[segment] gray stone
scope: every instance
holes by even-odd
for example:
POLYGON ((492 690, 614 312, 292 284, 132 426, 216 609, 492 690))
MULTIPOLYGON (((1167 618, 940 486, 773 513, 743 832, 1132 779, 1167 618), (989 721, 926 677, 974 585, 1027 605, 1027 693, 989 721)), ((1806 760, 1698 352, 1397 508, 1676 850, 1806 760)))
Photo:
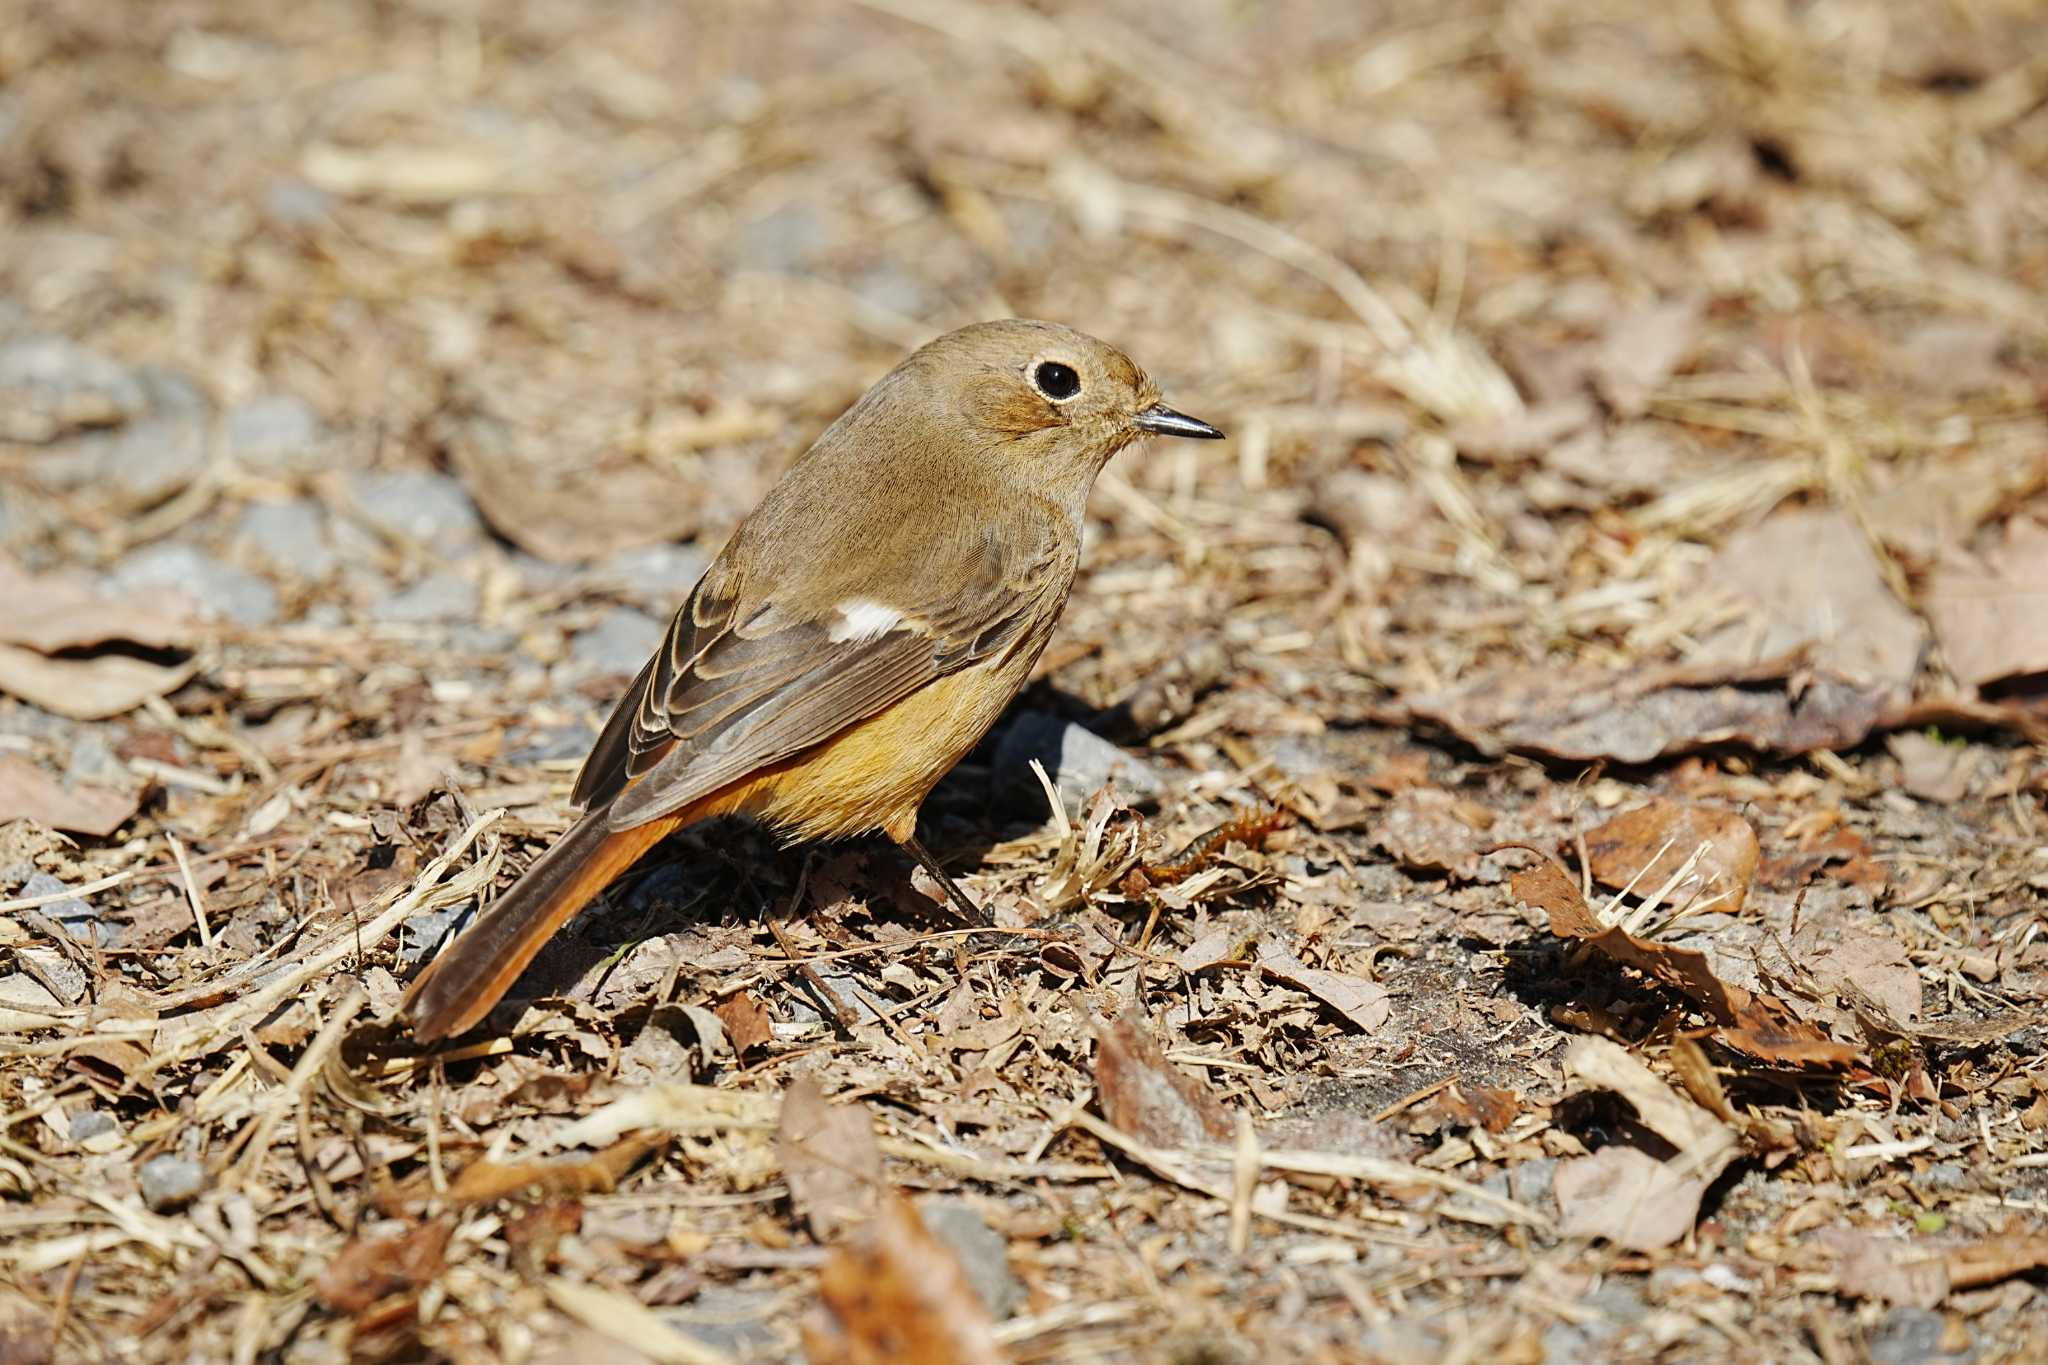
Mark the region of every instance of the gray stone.
POLYGON ((798 273, 809 266, 825 243, 827 233, 818 211, 806 203, 794 202, 783 206, 743 227, 739 232, 734 262, 739 269, 781 273, 798 273))
POLYGON ((67 785, 93 785, 132 787, 137 779, 109 744, 105 732, 99 729, 88 727, 80 730, 71 743, 64 780, 67 785))
POLYGON ((551 761, 581 757, 588 753, 597 736, 596 730, 587 725, 574 723, 542 730, 526 731, 521 735, 517 744, 506 752, 501 761, 508 766, 526 766, 551 761))
POLYGON ((779 1344, 789 1312, 785 1295, 771 1290, 738 1288, 707 1284, 682 1308, 662 1311, 663 1323, 711 1350, 750 1358, 779 1344))
POLYGON ((596 672, 630 674, 637 673, 661 642, 665 631, 664 624, 632 608, 618 607, 609 612, 593 627, 576 634, 571 641, 571 657, 579 664, 596 672))
POLYGON ((400 968, 409 968, 424 959, 453 934, 475 911, 473 903, 446 909, 415 914, 402 923, 397 959, 400 968))
POLYGON ((1043 712, 1027 711, 1017 715, 998 741, 994 770, 999 799, 1014 809, 1044 809, 1044 795, 1028 765, 1037 758, 1054 781, 1069 815, 1078 816, 1095 792, 1112 779, 1120 796, 1135 803, 1155 799, 1166 790, 1166 782, 1150 763, 1129 753, 1083 727, 1043 712))
POLYGON ((709 561, 705 553, 694 545, 661 543, 636 547, 615 553, 604 562, 601 571, 624 594, 664 615, 671 614, 694 587, 709 561))
POLYGON ((1007 1262, 1008 1243, 969 1202, 959 1198, 936 1196, 919 1201, 918 1212, 927 1229, 955 1253, 967 1278, 992 1315, 998 1321, 1011 1317, 1025 1299, 1025 1290, 1007 1262))
POLYGON ((30 336, 0 344, 0 440, 46 442, 81 428, 119 424, 140 414, 148 405, 148 394, 127 367, 60 337, 30 336))
POLYGON ((88 432, 52 448, 33 465, 38 476, 58 489, 112 489, 133 502, 149 502, 168 497, 186 486, 201 473, 207 461, 205 419, 198 415, 160 415, 141 418, 109 431, 88 432))
POLYGON ((322 579, 335 567, 338 557, 328 541, 326 519, 323 509, 314 501, 304 498, 285 502, 249 504, 235 530, 235 542, 263 563, 309 579, 322 579))
POLYGON ((98 1109, 87 1109, 72 1116, 68 1129, 70 1138, 75 1142, 81 1142, 104 1133, 116 1130, 119 1126, 113 1115, 98 1109))
POLYGON ((151 1210, 160 1213, 171 1211, 185 1204, 205 1188, 207 1182, 204 1168, 198 1163, 179 1156, 166 1154, 153 1157, 142 1165, 138 1174, 143 1200, 151 1210))
POLYGON ((219 561, 190 545, 168 542, 144 547, 125 558, 110 575, 117 586, 131 592, 166 590, 178 592, 195 601, 206 613, 252 627, 270 625, 279 616, 280 604, 276 589, 264 578, 219 561))
POLYGON ((388 623, 420 623, 456 620, 473 616, 478 611, 479 597, 476 585, 455 573, 441 572, 427 576, 406 589, 388 595, 370 607, 372 619, 388 623))
POLYGON ((308 405, 292 395, 276 394, 259 397, 230 410, 225 421, 226 439, 234 458, 255 468, 301 470, 315 467, 322 458, 320 421, 308 405))
POLYGON ((290 178, 279 178, 266 187, 264 201, 266 215, 279 226, 296 227, 315 225, 328 217, 332 203, 331 197, 324 191, 306 182, 290 178))
POLYGON ((1940 1351, 1939 1345, 1945 1329, 1945 1317, 1938 1311, 1898 1305, 1890 1310, 1869 1337, 1867 1344, 1868 1356, 1874 1365, 1921 1365, 1925 1362, 1966 1360, 1971 1354, 1955 1355, 1940 1351))
POLYGON ((361 472, 350 479, 350 490, 364 516, 384 531, 443 550, 459 549, 479 539, 483 529, 479 514, 460 482, 446 475, 424 470, 361 472))

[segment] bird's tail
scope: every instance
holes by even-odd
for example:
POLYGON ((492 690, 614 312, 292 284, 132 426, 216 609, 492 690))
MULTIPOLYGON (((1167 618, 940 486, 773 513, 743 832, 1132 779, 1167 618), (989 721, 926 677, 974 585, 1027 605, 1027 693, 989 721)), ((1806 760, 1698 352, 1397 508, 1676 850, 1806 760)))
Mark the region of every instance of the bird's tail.
POLYGON ((481 1020, 501 999, 544 944, 562 924, 654 844, 683 822, 679 815, 616 831, 607 827, 607 810, 601 806, 586 814, 417 977, 401 1007, 419 1041, 432 1042, 464 1032, 481 1020))

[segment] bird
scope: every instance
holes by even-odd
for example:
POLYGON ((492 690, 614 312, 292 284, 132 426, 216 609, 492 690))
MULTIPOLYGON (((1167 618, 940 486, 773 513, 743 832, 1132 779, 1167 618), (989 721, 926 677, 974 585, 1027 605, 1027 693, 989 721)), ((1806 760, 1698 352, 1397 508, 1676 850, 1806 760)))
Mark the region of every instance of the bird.
POLYGON ((1067 601, 1079 566, 1086 503, 1097 476, 1114 455, 1145 436, 1221 439, 1218 428, 1166 406, 1155 383, 1118 348, 1059 323, 1006 318, 967 326, 923 344, 866 391, 787 469, 714 557, 597 737, 571 792, 581 817, 422 970, 401 1005, 415 1038, 428 1044, 469 1031, 488 1015, 547 941, 567 920, 674 829, 718 816, 748 816, 790 844, 883 833, 930 871, 964 922, 992 923, 916 836, 918 812, 929 791, 983 737, 1026 683, 1067 601))

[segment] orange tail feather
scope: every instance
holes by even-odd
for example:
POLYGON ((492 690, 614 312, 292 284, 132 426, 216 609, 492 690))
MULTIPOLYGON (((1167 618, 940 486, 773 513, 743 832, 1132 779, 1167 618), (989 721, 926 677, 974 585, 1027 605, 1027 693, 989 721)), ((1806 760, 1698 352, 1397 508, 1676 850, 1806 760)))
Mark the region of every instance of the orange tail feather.
POLYGON ((401 1011, 411 1019, 414 1036, 426 1043, 468 1031, 496 1005, 555 931, 646 851, 684 821, 679 815, 616 832, 606 827, 606 811, 601 808, 584 815, 507 891, 426 968, 408 992, 401 1011))

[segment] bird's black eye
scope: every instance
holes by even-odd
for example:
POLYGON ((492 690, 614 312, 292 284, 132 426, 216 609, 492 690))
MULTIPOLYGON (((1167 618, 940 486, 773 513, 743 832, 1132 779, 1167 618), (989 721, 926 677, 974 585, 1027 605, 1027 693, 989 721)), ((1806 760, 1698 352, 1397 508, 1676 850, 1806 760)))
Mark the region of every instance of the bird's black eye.
POLYGON ((1055 401, 1062 401, 1073 397, 1079 392, 1081 385, 1079 377, 1073 368, 1061 362, 1047 360, 1036 365, 1032 372, 1032 381, 1042 394, 1055 401))

